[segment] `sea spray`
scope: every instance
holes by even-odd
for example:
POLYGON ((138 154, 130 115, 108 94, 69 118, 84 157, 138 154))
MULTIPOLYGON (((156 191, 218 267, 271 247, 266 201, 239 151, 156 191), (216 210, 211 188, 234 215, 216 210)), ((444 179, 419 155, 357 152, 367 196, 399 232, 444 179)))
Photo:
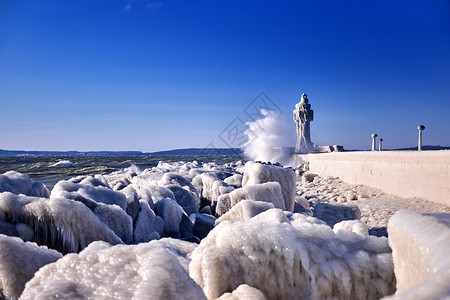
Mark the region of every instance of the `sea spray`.
POLYGON ((262 118, 255 121, 246 123, 247 127, 248 127, 245 133, 248 139, 242 146, 245 154, 250 160, 275 163, 278 162, 284 165, 288 166, 292 165, 289 155, 290 154, 286 147, 294 147, 296 140, 295 127, 292 123, 292 120, 285 115, 284 114, 280 116, 270 111, 262 109, 261 112, 263 116, 262 118))

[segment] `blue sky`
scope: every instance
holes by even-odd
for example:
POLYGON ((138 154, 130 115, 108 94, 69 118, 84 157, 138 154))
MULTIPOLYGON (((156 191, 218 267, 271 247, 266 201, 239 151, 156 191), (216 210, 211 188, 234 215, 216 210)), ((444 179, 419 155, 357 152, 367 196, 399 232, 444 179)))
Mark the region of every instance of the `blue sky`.
POLYGON ((290 119, 295 105, 304 91, 308 95, 316 116, 311 125, 312 141, 319 145, 340 144, 349 149, 370 149, 370 134, 375 132, 384 139, 384 148, 409 147, 417 144, 417 125, 425 124, 424 143, 434 145, 450 145, 450 4, 449 0, 309 1, 220 1, 79 0, 51 1, 0 0, 0 149, 49 150, 130 150, 153 151, 185 147, 226 146, 221 138, 223 131, 236 120, 249 121, 244 109, 263 91, 290 119))

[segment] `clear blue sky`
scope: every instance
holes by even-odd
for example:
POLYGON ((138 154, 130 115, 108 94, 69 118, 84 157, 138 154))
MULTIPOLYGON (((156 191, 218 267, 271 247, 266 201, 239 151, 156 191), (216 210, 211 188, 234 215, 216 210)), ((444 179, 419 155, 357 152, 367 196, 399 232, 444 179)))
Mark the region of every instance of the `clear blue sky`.
POLYGON ((207 146, 212 140, 216 146, 224 146, 218 135, 237 117, 248 122, 244 109, 263 90, 289 118, 303 91, 308 95, 316 116, 311 128, 312 141, 319 145, 340 144, 349 149, 366 149, 370 147, 370 134, 375 132, 384 139, 385 148, 414 146, 417 142, 417 125, 425 124, 424 143, 434 145, 450 145, 450 2, 446 0, 377 0, 260 1, 210 0, 201 1, 97 0, 0 0, 0 149, 51 150, 129 150, 153 151, 178 148, 207 146))

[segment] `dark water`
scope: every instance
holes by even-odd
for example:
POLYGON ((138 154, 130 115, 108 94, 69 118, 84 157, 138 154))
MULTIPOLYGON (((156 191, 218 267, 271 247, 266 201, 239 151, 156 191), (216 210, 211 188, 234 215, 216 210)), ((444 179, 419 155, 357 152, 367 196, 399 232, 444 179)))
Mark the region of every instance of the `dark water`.
POLYGON ((34 180, 43 182, 50 190, 58 181, 81 175, 96 174, 108 174, 134 165, 138 166, 141 170, 152 167, 157 166, 159 161, 167 162, 182 161, 186 162, 195 160, 200 163, 213 162, 220 164, 237 161, 243 158, 236 155, 210 156, 152 156, 148 155, 128 156, 123 155, 119 156, 24 156, 6 156, 0 157, 0 174, 12 170, 28 175, 34 180), (52 167, 52 165, 62 160, 69 160, 75 167, 60 166, 52 167))

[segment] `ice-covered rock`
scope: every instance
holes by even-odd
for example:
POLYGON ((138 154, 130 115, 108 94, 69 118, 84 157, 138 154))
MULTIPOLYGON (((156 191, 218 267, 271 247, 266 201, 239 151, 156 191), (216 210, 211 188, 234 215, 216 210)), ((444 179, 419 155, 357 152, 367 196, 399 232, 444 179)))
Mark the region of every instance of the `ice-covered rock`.
POLYGON ((135 226, 133 234, 134 243, 138 243, 147 242, 151 240, 158 239, 163 235, 164 221, 160 217, 155 215, 155 214, 146 201, 140 201, 140 210, 135 226))
POLYGON ((450 229, 445 219, 450 218, 450 214, 445 214, 446 218, 442 219, 443 214, 425 216, 408 210, 399 210, 390 219, 388 225, 389 243, 392 249, 395 275, 397 280, 397 290, 395 296, 386 298, 387 299, 420 299, 450 299, 450 259, 449 255, 450 243, 450 229))
POLYGON ((167 187, 168 185, 172 185, 174 184, 183 187, 193 193, 198 197, 199 196, 197 191, 190 181, 179 174, 172 172, 168 172, 170 173, 165 173, 159 181, 157 185, 167 187))
POLYGON ((0 192, 10 192, 16 194, 21 194, 29 196, 43 197, 47 198, 51 195, 49 191, 43 183, 34 181, 28 176, 15 171, 9 171, 0 175, 0 192))
POLYGON ((344 204, 319 203, 318 203, 314 207, 314 214, 313 216, 324 221, 332 228, 335 224, 345 220, 353 220, 361 218, 361 212, 357 205, 344 203, 344 204))
POLYGON ((223 181, 218 178, 217 175, 209 173, 203 173, 193 178, 192 182, 194 186, 197 190, 203 199, 205 199, 210 202, 206 204, 211 204, 215 205, 219 196, 231 192, 234 188, 230 186, 223 181))
POLYGON ((145 188, 149 191, 151 198, 153 201, 155 203, 165 198, 169 198, 175 200, 175 196, 171 190, 167 188, 158 186, 149 186, 145 188))
POLYGON ((39 198, 13 194, 8 192, 0 193, 0 208, 7 216, 8 222, 14 224, 23 223, 32 227, 37 234, 35 236, 37 244, 46 245, 63 253, 80 251, 92 242, 100 240, 105 241, 111 244, 121 244, 122 240, 106 225, 99 220, 90 209, 83 204, 73 200, 53 198, 39 198))
POLYGON ((369 235, 367 225, 362 222, 359 220, 349 220, 347 221, 342 221, 338 223, 337 223, 333 226, 333 230, 336 234, 338 230, 348 230, 361 235, 363 236, 367 236, 369 235))
POLYGON ((242 200, 219 218, 216 220, 216 224, 225 221, 231 221, 240 222, 247 221, 259 214, 274 207, 272 203, 268 202, 248 200, 242 200))
POLYGON ((224 182, 233 187, 238 188, 242 187, 242 185, 243 175, 239 174, 233 174, 233 175, 228 177, 224 179, 224 182))
POLYGON ((133 186, 129 185, 121 190, 120 192, 122 192, 125 196, 127 200, 127 204, 126 211, 128 215, 132 218, 133 222, 135 222, 140 208, 139 200, 139 196, 137 192, 133 187, 133 186))
POLYGON ((28 282, 20 299, 24 300, 29 299, 206 299, 202 290, 189 276, 180 263, 177 257, 183 252, 174 246, 158 241, 135 245, 123 245, 111 246, 103 242, 95 242, 78 254, 66 255, 55 263, 47 265, 39 270, 32 279, 28 282))
POLYGON ((165 186, 167 188, 172 191, 175 197, 175 201, 181 206, 188 216, 189 215, 193 213, 197 213, 200 205, 200 201, 197 196, 197 195, 192 192, 188 189, 186 189, 178 185, 174 184, 170 184, 165 186))
POLYGON ((216 219, 214 216, 206 214, 205 214, 198 213, 190 215, 191 222, 192 220, 194 224, 193 229, 193 234, 197 237, 201 239, 202 239, 207 236, 208 233, 214 228, 216 219))
POLYGON ((219 197, 216 209, 216 214, 220 216, 227 212, 228 210, 239 202, 245 199, 249 200, 267 202, 272 203, 275 207, 286 211, 285 203, 283 199, 280 183, 276 182, 267 182, 267 183, 244 186, 243 188, 236 189, 229 193, 223 195, 219 197))
POLYGON ((125 244, 129 244, 132 242, 133 230, 133 221, 131 217, 122 209, 116 205, 109 205, 102 203, 98 203, 93 210, 93 212, 101 222, 108 226, 125 244))
POLYGON ((256 300, 267 300, 267 299, 261 291, 246 284, 241 284, 238 288, 231 293, 226 293, 216 299, 219 300, 245 300, 249 299, 256 300))
POLYGON ((55 250, 51 250, 46 247, 38 246, 37 244, 23 241, 19 238, 14 237, 10 237, 0 234, 0 298, 5 299, 18 299, 22 292, 26 284, 33 276, 35 272, 43 266, 56 261, 63 256, 55 250))
POLYGON ((210 300, 237 289, 242 284, 246 284, 259 290, 269 299, 378 299, 395 291, 395 282, 391 252, 387 239, 370 236, 366 237, 347 231, 340 231, 338 235, 334 234, 331 228, 325 225, 317 225, 306 222, 293 225, 286 223, 251 221, 247 222, 223 222, 214 228, 192 253, 192 260, 189 266, 189 274, 202 288, 210 300))
POLYGON ((89 185, 97 187, 102 186, 106 188, 111 189, 111 188, 104 176, 100 174, 97 174, 93 176, 92 175, 84 177, 81 181, 78 182, 74 181, 75 183, 79 183, 83 185, 89 185))
POLYGON ((64 198, 69 199, 76 200, 80 201, 80 198, 84 198, 90 200, 107 204, 113 204, 117 205, 126 211, 128 202, 126 197, 123 193, 114 191, 112 189, 102 186, 96 186, 88 185, 66 181, 59 181, 54 187, 51 193, 51 198, 64 198))
POLYGON ((280 184, 283 197, 285 204, 286 210, 293 211, 296 186, 295 181, 295 173, 292 169, 288 169, 272 165, 267 165, 250 161, 245 164, 245 168, 242 182, 242 186, 246 187, 245 186, 275 181, 280 184))
POLYGON ((155 213, 159 216, 164 220, 164 236, 176 238, 181 238, 188 237, 193 235, 193 225, 189 218, 179 204, 174 200, 167 198, 158 201, 155 205, 155 213))

